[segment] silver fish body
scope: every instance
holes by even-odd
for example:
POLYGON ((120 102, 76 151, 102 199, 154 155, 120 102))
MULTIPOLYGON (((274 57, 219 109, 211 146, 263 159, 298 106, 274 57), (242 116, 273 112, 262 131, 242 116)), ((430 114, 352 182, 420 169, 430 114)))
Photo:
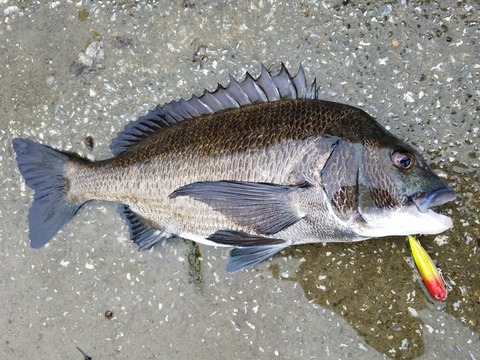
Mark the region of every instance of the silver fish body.
POLYGON ((392 135, 362 110, 346 105, 319 100, 315 83, 308 86, 302 68, 293 78, 283 66, 281 72, 274 76, 264 68, 257 80, 248 75, 240 84, 231 77, 229 86, 210 93, 158 107, 129 125, 112 143, 113 158, 96 162, 79 159, 25 139, 15 139, 13 143, 20 171, 35 194, 29 217, 32 247, 40 247, 51 239, 87 200, 113 201, 120 204, 120 212, 129 225, 132 240, 143 250, 176 235, 205 244, 234 247, 226 270, 236 271, 262 262, 287 246, 308 242, 355 241, 390 235, 407 235, 413 233, 440 233, 453 224, 448 217, 435 213, 431 208, 455 199, 455 192, 431 171, 417 151, 392 135))

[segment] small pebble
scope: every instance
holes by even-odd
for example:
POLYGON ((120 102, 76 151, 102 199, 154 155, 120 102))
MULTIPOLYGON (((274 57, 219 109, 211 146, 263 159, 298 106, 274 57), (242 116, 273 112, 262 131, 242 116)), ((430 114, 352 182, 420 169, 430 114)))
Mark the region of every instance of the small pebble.
POLYGON ((46 78, 46 82, 48 86, 53 86, 55 84, 56 80, 55 76, 52 74, 48 74, 46 78))

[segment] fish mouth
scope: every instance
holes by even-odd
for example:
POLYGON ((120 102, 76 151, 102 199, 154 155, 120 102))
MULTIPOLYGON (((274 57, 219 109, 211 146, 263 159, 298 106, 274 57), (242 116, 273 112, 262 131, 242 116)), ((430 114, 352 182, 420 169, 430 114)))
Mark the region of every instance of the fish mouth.
POLYGON ((450 187, 430 191, 416 194, 412 198, 413 203, 414 203, 419 211, 423 213, 427 212, 430 209, 444 204, 450 201, 453 201, 457 196, 456 192, 450 187))
POLYGON ((363 222, 355 230, 356 233, 367 238, 389 236, 400 236, 414 234, 429 234, 429 235, 442 233, 453 226, 453 222, 451 218, 445 215, 435 212, 432 208, 442 205, 456 198, 456 193, 452 188, 444 187, 436 190, 418 193, 409 197, 405 206, 395 208, 390 211, 372 212, 360 212, 363 222))

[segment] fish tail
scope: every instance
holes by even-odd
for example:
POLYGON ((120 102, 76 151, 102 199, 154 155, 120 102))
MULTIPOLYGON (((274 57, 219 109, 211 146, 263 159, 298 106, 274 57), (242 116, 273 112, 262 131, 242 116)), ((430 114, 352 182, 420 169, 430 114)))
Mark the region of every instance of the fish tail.
POLYGON ((84 203, 70 203, 67 198, 68 181, 64 175, 65 164, 69 162, 73 156, 56 150, 47 146, 26 139, 16 138, 13 142, 13 147, 16 153, 16 158, 19 170, 25 180, 27 186, 34 190, 34 198, 28 214, 30 239, 32 248, 40 248, 51 240, 57 233, 74 215, 84 203))

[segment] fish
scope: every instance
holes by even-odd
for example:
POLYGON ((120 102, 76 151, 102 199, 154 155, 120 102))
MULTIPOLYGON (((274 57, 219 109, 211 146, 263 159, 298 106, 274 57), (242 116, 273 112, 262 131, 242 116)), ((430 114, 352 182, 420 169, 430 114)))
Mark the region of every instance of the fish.
POLYGON ((407 236, 415 263, 424 283, 432 297, 437 301, 444 301, 447 296, 447 290, 444 282, 438 270, 429 255, 414 236, 410 235, 407 236))
POLYGON ((242 82, 230 75, 228 86, 218 85, 217 90, 159 105, 124 128, 111 143, 112 157, 97 161, 91 161, 24 138, 12 139, 19 171, 34 194, 28 216, 30 247, 40 248, 50 241, 86 202, 93 201, 117 202, 121 217, 126 221, 132 241, 143 251, 174 237, 180 237, 200 243, 232 249, 225 270, 234 272, 260 264, 291 245, 322 242, 350 242, 388 236, 404 236, 412 233, 433 234, 442 232, 452 227, 452 220, 433 209, 456 198, 456 192, 434 173, 418 151, 389 132, 363 110, 349 105, 320 99, 316 79, 309 83, 302 67, 292 76, 283 63, 276 73, 263 66, 257 78, 247 72, 242 82))

